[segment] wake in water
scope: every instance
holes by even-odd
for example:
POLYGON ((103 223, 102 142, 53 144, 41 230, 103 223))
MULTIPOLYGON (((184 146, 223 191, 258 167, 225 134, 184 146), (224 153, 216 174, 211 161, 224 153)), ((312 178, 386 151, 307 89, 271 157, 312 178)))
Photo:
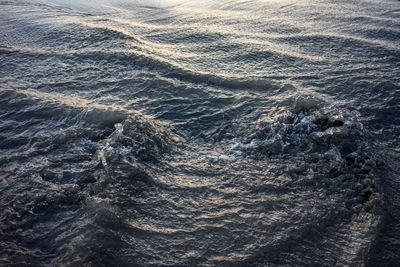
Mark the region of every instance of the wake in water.
POLYGON ((204 2, 200 5, 193 1, 95 1, 84 4, 79 1, 1 1, 0 81, 0 155, 1 219, 0 265, 178 266, 363 265, 394 264, 399 262, 397 248, 400 207, 396 191, 400 184, 398 179, 399 87, 398 11, 396 2, 363 1, 359 3, 255 1, 204 2))
MULTIPOLYGON (((10 165, 8 173, 17 173, 19 188, 30 198, 22 198, 10 187, 8 194, 21 206, 7 216, 6 233, 12 233, 14 227, 30 228, 31 223, 41 225, 41 230, 32 229, 32 245, 42 244, 44 252, 51 249, 51 255, 57 255, 50 264, 73 263, 112 264, 192 264, 213 265, 237 263, 254 264, 288 264, 292 262, 307 264, 319 262, 317 255, 331 253, 339 239, 344 242, 330 258, 327 254, 321 263, 338 261, 338 255, 345 255, 341 262, 362 262, 364 255, 355 253, 365 250, 371 235, 369 231, 376 225, 375 210, 381 198, 375 183, 374 170, 377 166, 376 160, 369 150, 366 136, 357 114, 327 106, 315 98, 297 97, 286 112, 276 118, 262 119, 248 129, 230 129, 238 135, 234 138, 222 138, 218 152, 211 147, 196 145, 173 133, 172 128, 138 114, 130 115, 115 111, 95 110, 63 111, 74 116, 68 120, 77 122, 69 128, 53 134, 33 137, 34 145, 26 156, 35 160, 21 167, 10 165), (289 248, 303 254, 308 242, 318 242, 319 248, 311 259, 280 257, 289 248), (338 228, 357 227, 358 231, 339 233, 338 228), (353 252, 347 246, 354 247, 355 240, 366 240, 353 252), (191 256, 184 257, 178 252, 188 248, 191 256), (214 258, 214 252, 226 255, 214 258), (55 237, 62 233, 66 238, 55 237), (234 245, 227 245, 234 238, 234 245)), ((25 258, 38 263, 44 261, 41 255, 30 256, 19 250, 18 254, 8 259, 8 263, 23 263, 25 258)), ((16 161, 15 157, 4 157, 3 163, 16 161)), ((10 239, 24 240, 19 235, 10 235, 10 239)), ((59 114, 63 119, 69 116, 59 114)))

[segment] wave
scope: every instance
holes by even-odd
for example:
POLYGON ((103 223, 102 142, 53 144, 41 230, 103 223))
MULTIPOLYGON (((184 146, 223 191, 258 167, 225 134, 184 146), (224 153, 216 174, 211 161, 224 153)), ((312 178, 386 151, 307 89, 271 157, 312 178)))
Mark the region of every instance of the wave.
POLYGON ((359 210, 363 207, 367 211, 374 209, 381 199, 373 173, 377 161, 370 150, 364 127, 358 119, 359 114, 329 106, 321 107, 320 101, 314 98, 299 97, 295 99, 291 112, 274 121, 260 120, 245 144, 236 144, 228 151, 233 155, 250 155, 261 159, 277 155, 287 155, 299 157, 304 157, 304 162, 299 165, 294 165, 290 171, 295 175, 301 173, 309 173, 310 171, 316 175, 315 179, 322 179, 318 183, 329 184, 331 190, 339 192, 346 192, 346 196, 340 197, 347 202, 343 203, 349 210, 359 210), (352 196, 352 200, 346 200, 348 196, 352 196))

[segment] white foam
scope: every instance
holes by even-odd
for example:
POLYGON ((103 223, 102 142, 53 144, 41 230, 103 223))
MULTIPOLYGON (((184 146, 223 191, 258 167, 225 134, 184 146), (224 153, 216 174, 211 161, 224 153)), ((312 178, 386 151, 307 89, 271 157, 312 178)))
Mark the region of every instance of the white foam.
POLYGON ((122 134, 123 130, 123 125, 120 123, 116 123, 114 126, 118 134, 122 134))
POLYGON ((107 162, 103 151, 99 150, 97 154, 97 160, 102 163, 103 166, 106 167, 107 167, 107 162))
POLYGON ((222 161, 226 163, 231 161, 232 160, 231 157, 224 155, 220 155, 218 158, 218 160, 222 161))

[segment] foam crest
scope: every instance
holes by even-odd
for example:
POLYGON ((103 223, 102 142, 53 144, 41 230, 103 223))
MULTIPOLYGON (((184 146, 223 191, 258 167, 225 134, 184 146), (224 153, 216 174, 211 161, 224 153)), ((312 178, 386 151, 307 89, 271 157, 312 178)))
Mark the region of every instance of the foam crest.
POLYGON ((117 169, 123 165, 129 165, 144 161, 156 160, 168 149, 171 135, 167 130, 165 126, 160 123, 154 122, 147 118, 141 115, 134 115, 119 123, 114 124, 115 130, 103 141, 103 145, 97 151, 94 156, 94 160, 97 164, 101 164, 107 170, 117 169))
POLYGON ((231 149, 233 151, 241 150, 246 153, 262 156, 267 156, 279 154, 290 154, 304 152, 310 153, 324 151, 335 145, 340 151, 349 152, 356 151, 364 140, 363 126, 358 120, 358 114, 347 110, 339 109, 333 106, 325 106, 321 107, 321 101, 313 98, 298 97, 294 102, 290 110, 273 121, 269 118, 264 118, 258 121, 253 128, 249 137, 245 138, 244 144, 238 145, 231 149))
POLYGON ((331 106, 324 106, 321 101, 315 98, 301 96, 295 99, 289 111, 275 120, 262 119, 256 123, 250 135, 241 142, 235 143, 229 150, 230 155, 241 155, 257 159, 286 158, 292 159, 293 163, 289 164, 287 172, 294 177, 307 177, 311 175, 311 179, 318 188, 322 188, 325 195, 332 195, 345 193, 345 197, 338 198, 346 201, 342 203, 348 210, 358 211, 363 208, 367 211, 372 210, 381 199, 379 191, 375 182, 374 171, 377 161, 373 156, 369 148, 367 135, 357 113, 331 106))

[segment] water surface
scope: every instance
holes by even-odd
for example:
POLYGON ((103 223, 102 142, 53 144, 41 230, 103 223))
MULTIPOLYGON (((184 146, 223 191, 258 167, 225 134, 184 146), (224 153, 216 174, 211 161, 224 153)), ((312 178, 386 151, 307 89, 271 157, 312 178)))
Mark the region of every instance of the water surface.
POLYGON ((109 0, 87 1, 27 1, 0 1, 0 187, 1 221, 0 264, 4 265, 171 266, 201 266, 350 265, 361 266, 394 265, 399 263, 400 221, 399 177, 400 47, 400 1, 359 1, 286 0, 242 1, 143 1, 109 0))

